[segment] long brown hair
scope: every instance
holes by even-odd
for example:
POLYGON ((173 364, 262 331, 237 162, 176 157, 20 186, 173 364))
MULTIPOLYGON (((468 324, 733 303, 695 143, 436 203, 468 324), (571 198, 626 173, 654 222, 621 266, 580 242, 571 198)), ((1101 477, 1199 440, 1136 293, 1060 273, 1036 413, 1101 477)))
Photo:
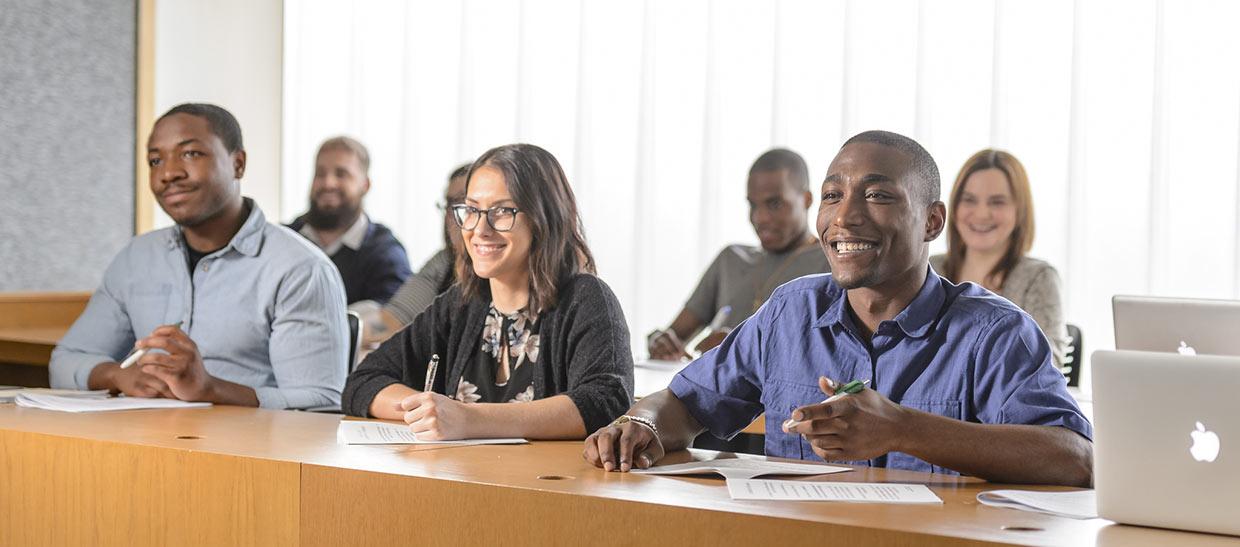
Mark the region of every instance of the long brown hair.
POLYGON ((1011 154, 1005 151, 993 149, 985 149, 976 153, 965 162, 954 183, 949 202, 948 239, 948 250, 945 262, 945 276, 956 282, 967 250, 957 225, 957 210, 965 188, 966 181, 973 173, 993 168, 1003 172, 1008 182, 1016 212, 1016 222, 1006 251, 1001 259, 986 277, 1006 282, 1007 276, 1025 254, 1031 249, 1035 234, 1035 227, 1031 188, 1027 174, 1022 164, 1011 154))
MULTIPOLYGON (((495 168, 503 174, 507 188, 521 213, 529 223, 532 235, 529 259, 530 299, 528 309, 537 313, 553 308, 558 302, 560 286, 578 273, 596 273, 594 260, 586 242, 574 195, 560 164, 548 151, 532 144, 512 144, 491 149, 478 158, 469 169, 466 190, 475 171, 484 166, 495 168)), ((457 256, 455 265, 458 282, 462 287, 464 297, 489 296, 490 285, 475 273, 469 253, 464 252, 457 256)))

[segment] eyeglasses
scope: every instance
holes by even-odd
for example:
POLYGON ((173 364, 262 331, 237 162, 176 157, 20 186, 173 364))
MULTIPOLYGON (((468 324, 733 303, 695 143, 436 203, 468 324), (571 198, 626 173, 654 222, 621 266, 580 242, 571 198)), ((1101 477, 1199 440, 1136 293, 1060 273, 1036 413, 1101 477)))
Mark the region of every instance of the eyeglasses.
POLYGON ((491 228, 498 232, 506 232, 511 230, 514 226, 516 214, 520 212, 518 208, 497 206, 484 210, 468 205, 458 204, 451 207, 454 220, 464 230, 472 230, 476 229, 484 212, 491 228))

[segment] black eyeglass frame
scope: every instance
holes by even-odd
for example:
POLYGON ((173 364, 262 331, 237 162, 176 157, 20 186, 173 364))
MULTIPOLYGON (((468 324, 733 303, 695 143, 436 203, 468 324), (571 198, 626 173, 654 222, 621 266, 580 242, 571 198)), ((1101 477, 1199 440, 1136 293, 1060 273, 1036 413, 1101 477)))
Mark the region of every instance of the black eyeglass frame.
MULTIPOLYGON (((453 219, 460 229, 472 231, 477 228, 481 218, 485 215, 488 225, 497 232, 507 232, 512 230, 515 226, 516 215, 521 212, 519 208, 506 206, 494 206, 485 210, 466 204, 457 204, 450 207, 453 219), (504 227, 498 226, 496 216, 501 213, 505 213, 511 216, 505 217, 508 221, 508 225, 504 227), (473 222, 466 226, 472 216, 473 222)), ((500 223, 506 219, 499 219, 500 223)))

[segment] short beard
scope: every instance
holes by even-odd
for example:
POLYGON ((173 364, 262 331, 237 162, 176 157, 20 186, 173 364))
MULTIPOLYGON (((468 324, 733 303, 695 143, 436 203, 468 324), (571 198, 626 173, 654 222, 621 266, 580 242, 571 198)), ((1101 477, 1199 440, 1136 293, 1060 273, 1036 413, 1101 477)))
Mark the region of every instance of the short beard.
POLYGON ((350 205, 344 205, 334 210, 323 210, 318 208, 312 199, 306 218, 306 223, 316 230, 334 230, 346 227, 356 221, 361 213, 360 204, 356 206, 350 205))

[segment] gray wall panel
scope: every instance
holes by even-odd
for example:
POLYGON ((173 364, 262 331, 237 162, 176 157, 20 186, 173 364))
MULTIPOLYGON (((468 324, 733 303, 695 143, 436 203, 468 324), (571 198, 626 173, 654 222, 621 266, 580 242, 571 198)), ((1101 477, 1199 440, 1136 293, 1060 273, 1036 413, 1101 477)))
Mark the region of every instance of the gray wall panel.
POLYGON ((134 185, 136 0, 0 0, 0 291, 29 290, 90 290, 96 287, 109 261, 133 234, 134 185))

